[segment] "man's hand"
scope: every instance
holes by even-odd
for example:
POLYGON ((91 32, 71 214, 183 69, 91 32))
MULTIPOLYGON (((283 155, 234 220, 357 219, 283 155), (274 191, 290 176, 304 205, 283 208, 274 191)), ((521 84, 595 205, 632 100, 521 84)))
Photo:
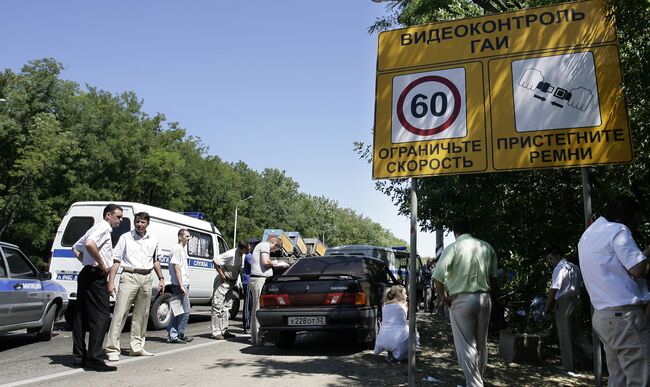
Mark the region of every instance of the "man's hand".
POLYGON ((109 295, 115 296, 115 284, 114 286, 113 282, 109 281, 108 284, 108 291, 109 295))
POLYGON ((164 278, 160 278, 159 280, 158 291, 159 293, 163 291, 165 284, 164 278))
POLYGON ((187 290, 184 285, 180 285, 180 290, 181 294, 186 294, 187 292, 187 290))
POLYGON ((452 299, 448 297, 445 296, 443 299, 444 303, 449 307, 451 307, 452 301, 452 299))

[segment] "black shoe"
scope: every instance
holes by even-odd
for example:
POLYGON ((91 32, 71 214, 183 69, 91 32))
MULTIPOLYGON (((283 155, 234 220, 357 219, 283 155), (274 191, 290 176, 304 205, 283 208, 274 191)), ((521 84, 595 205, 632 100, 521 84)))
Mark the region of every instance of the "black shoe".
POLYGON ((235 335, 229 332, 226 332, 222 334, 223 337, 227 339, 228 338, 232 338, 236 337, 235 335))
POLYGON ((110 366, 102 362, 86 362, 84 366, 84 369, 89 370, 93 370, 99 372, 107 372, 116 371, 118 367, 112 366, 110 366))
POLYGON ((188 343, 192 341, 193 341, 194 337, 190 336, 183 336, 180 340, 185 342, 188 343))
POLYGON ((176 339, 167 339, 167 341, 166 342, 170 344, 186 344, 186 341, 184 341, 178 338, 174 338, 176 339))
POLYGON ((85 366, 85 360, 81 358, 75 358, 72 364, 73 367, 77 368, 81 368, 85 366))

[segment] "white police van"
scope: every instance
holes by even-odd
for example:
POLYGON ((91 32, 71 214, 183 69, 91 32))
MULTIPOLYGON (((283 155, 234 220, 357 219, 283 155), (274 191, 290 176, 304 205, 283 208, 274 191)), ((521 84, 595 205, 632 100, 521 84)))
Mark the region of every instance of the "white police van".
MULTIPOLYGON (((150 322, 153 327, 159 329, 165 328, 171 317, 169 303, 171 296, 171 290, 169 274, 167 269, 171 250, 178 242, 177 236, 179 228, 186 228, 190 231, 191 239, 188 246, 190 285, 190 302, 194 305, 210 305, 216 272, 212 262, 213 257, 228 250, 227 244, 216 227, 211 223, 200 219, 202 214, 198 213, 178 213, 144 204, 129 202, 120 202, 94 201, 73 203, 58 228, 52 247, 49 268, 53 278, 63 285, 67 291, 70 302, 65 318, 68 323, 72 322, 76 299, 77 277, 83 265, 78 261, 72 251, 73 244, 92 226, 102 220, 104 207, 111 202, 123 208, 123 218, 121 224, 112 231, 112 241, 114 247, 122 234, 133 229, 134 215, 140 212, 147 212, 150 216, 150 223, 147 231, 158 238, 162 256, 161 260, 166 286, 162 295, 157 292, 158 283, 157 276, 153 276, 153 293, 150 314, 150 322)), ((233 308, 237 312, 240 303, 234 302, 233 308)), ((115 280, 117 287, 120 279, 115 280)))

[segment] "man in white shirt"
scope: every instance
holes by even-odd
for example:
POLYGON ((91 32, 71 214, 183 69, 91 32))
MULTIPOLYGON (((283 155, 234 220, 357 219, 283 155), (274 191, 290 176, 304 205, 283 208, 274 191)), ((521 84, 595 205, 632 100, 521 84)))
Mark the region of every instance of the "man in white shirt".
POLYGON ((270 253, 279 250, 282 245, 282 241, 274 236, 270 236, 267 241, 259 243, 255 248, 253 252, 253 261, 251 265, 251 273, 249 285, 249 290, 251 294, 252 301, 251 312, 251 343, 255 346, 261 346, 263 341, 259 334, 259 323, 256 316, 256 312, 259 308, 259 299, 266 279, 272 276, 274 267, 288 267, 288 263, 275 260, 271 260, 270 253))
POLYGON ((150 222, 150 215, 144 211, 134 215, 134 230, 122 235, 113 251, 113 265, 110 272, 108 285, 109 293, 113 294, 115 291, 114 282, 118 269, 122 267, 119 290, 116 298, 111 325, 109 330, 105 352, 109 361, 118 361, 120 352, 120 335, 122 331, 131 306, 133 305, 130 334, 130 355, 135 356, 154 356, 144 349, 145 340, 151 300, 153 275, 152 270, 156 273, 158 280, 158 292, 162 291, 165 285, 160 263, 158 239, 146 230, 150 222))
POLYGON ((544 310, 544 315, 549 315, 550 311, 555 307, 555 317, 560 349, 562 364, 565 371, 574 372, 574 360, 572 343, 575 341, 577 332, 577 323, 580 319, 581 311, 581 306, 579 296, 582 282, 579 268, 565 259, 559 247, 553 246, 547 252, 547 258, 553 270, 552 277, 547 299, 544 310))
POLYGON ((108 204, 103 211, 103 219, 86 232, 72 247, 73 252, 84 266, 78 275, 77 284, 77 310, 73 324, 73 349, 74 361, 72 365, 101 372, 110 371, 116 371, 116 367, 105 364, 103 357, 102 345, 110 317, 109 298, 107 279, 108 270, 112 262, 112 246, 111 233, 121 222, 123 214, 122 208, 114 204, 108 204), (88 345, 86 348, 85 336, 89 332, 88 345))
POLYGON ((233 303, 232 294, 243 265, 243 256, 248 253, 249 246, 246 241, 240 241, 237 247, 227 251, 213 259, 213 263, 217 273, 214 282, 211 315, 212 339, 222 340, 235 336, 228 331, 229 313, 233 303))
POLYGON ((609 374, 608 386, 650 386, 650 331, 644 305, 648 300, 648 289, 645 278, 650 247, 642 252, 634 240, 632 232, 640 219, 640 207, 634 199, 627 197, 617 197, 607 205, 603 216, 597 219, 583 234, 578 245, 580 265, 584 282, 595 310, 592 319, 592 326, 602 341, 604 346, 609 374))
POLYGON ((191 238, 191 235, 188 229, 180 229, 178 233, 178 244, 172 248, 170 262, 168 267, 171 279, 172 294, 178 298, 182 306, 184 313, 177 315, 173 315, 167 328, 168 334, 167 342, 175 344, 184 344, 193 340, 193 337, 185 336, 185 330, 188 322, 190 309, 189 294, 189 290, 190 284, 189 280, 188 261, 187 246, 191 238))

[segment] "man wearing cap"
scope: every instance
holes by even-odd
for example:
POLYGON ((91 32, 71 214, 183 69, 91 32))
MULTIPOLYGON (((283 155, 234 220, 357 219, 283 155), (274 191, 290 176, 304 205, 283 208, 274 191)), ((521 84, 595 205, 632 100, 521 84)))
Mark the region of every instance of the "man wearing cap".
POLYGON ((243 257, 248 251, 249 247, 247 241, 240 241, 237 247, 226 252, 214 258, 213 262, 217 273, 214 281, 211 317, 212 334, 211 337, 217 340, 224 340, 225 338, 234 337, 234 335, 228 332, 229 314, 233 301, 232 294, 243 265, 243 257))

